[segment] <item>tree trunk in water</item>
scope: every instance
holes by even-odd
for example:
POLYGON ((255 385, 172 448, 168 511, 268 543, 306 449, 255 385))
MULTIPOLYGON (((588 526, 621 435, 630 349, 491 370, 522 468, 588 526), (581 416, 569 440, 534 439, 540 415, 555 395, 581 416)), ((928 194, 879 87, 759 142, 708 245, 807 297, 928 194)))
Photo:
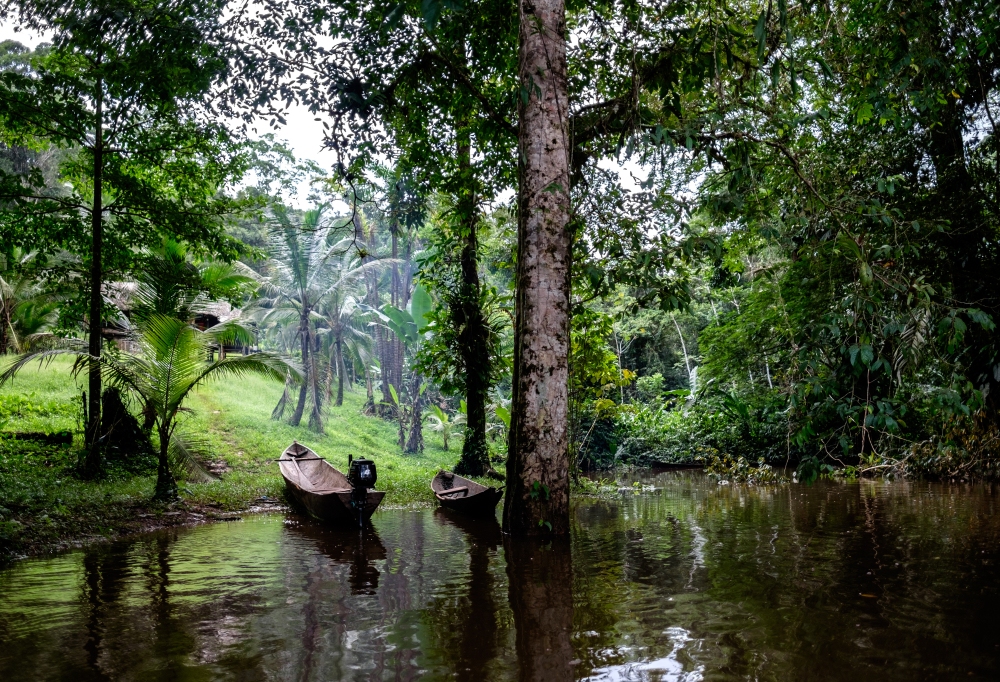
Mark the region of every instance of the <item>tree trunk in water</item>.
POLYGON ((516 540, 506 537, 504 543, 507 566, 509 600, 516 630, 515 644, 519 671, 518 680, 553 682, 574 680, 572 633, 573 619, 572 567, 568 538, 560 538, 545 546, 538 540, 516 540))
POLYGON ((338 334, 335 341, 336 365, 338 377, 338 384, 335 405, 339 407, 343 405, 344 385, 344 376, 345 370, 343 358, 342 341, 342 336, 338 334))
POLYGON ((570 290, 569 168, 570 164, 564 0, 521 0, 519 70, 521 87, 529 99, 519 98, 519 155, 520 161, 513 400, 504 513, 505 531, 515 534, 566 534, 569 530, 568 378, 570 290))
POLYGON ((299 331, 301 342, 302 364, 304 374, 301 385, 297 405, 290 421, 291 426, 299 426, 303 415, 310 381, 310 369, 309 365, 310 355, 309 321, 308 310, 304 308, 300 323, 299 331))
POLYGON ((466 433, 460 458, 455 468, 456 474, 482 476, 489 469, 489 455, 486 437, 486 403, 489 386, 491 363, 487 326, 481 304, 481 290, 478 272, 478 246, 477 233, 478 223, 476 190, 471 163, 471 139, 464 129, 459 139, 458 156, 461 187, 456 207, 464 240, 461 255, 461 267, 462 281, 454 317, 460 329, 459 341, 465 373, 467 416, 466 433))
POLYGON ((410 419, 409 436, 405 448, 405 452, 409 454, 414 454, 423 451, 424 447, 422 431, 422 417, 420 388, 421 384, 421 376, 414 371, 411 382, 411 388, 410 392, 412 401, 410 413, 410 419))
POLYGON ((85 476, 92 477, 99 475, 102 467, 102 458, 100 446, 100 427, 102 382, 100 360, 102 345, 103 298, 102 293, 103 269, 102 255, 103 241, 103 120, 103 80, 98 78, 95 86, 96 94, 96 121, 93 154, 93 170, 94 192, 91 218, 92 226, 92 249, 90 269, 90 291, 88 352, 90 356, 88 371, 88 422, 86 426, 86 441, 88 449, 84 469, 85 476))

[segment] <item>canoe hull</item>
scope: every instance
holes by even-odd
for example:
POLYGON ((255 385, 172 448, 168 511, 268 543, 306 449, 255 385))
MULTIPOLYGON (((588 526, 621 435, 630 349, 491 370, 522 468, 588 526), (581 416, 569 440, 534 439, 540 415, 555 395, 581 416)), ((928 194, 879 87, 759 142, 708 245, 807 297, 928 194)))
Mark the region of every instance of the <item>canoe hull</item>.
POLYGON ((486 517, 495 516, 495 509, 503 494, 503 488, 487 487, 453 473, 441 470, 431 482, 431 487, 439 504, 443 507, 465 515, 476 517, 486 517))
MULTIPOLYGON (((347 477, 306 446, 294 442, 278 460, 280 470, 285 482, 289 499, 315 519, 333 525, 356 528, 359 524, 359 515, 352 502, 352 488, 347 477)), ((361 511, 362 521, 368 521, 386 494, 382 491, 368 490, 364 506, 361 511)))
MULTIPOLYGON (((342 492, 318 494, 302 490, 286 477, 286 489, 292 499, 296 502, 311 516, 316 519, 327 523, 340 525, 349 524, 357 525, 358 521, 357 512, 352 503, 350 492, 342 492)), ((368 490, 363 516, 365 521, 369 520, 383 499, 385 492, 368 490)))
POLYGON ((496 507, 503 495, 503 490, 491 488, 485 491, 470 497, 447 499, 438 498, 439 504, 443 507, 472 517, 484 517, 495 516, 496 507))

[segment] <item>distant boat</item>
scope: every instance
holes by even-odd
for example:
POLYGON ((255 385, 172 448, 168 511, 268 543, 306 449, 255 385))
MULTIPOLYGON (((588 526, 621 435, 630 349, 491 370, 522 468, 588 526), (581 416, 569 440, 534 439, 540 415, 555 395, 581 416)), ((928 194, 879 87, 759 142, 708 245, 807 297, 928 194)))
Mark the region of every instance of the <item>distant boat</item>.
MULTIPOLYGON (((357 526, 359 522, 359 511, 352 501, 354 491, 346 476, 306 446, 294 442, 282 454, 278 461, 281 473, 285 480, 288 492, 310 515, 319 520, 330 523, 357 526)), ((361 513, 363 520, 368 520, 382 501, 385 492, 368 489, 361 513)))
POLYGON ((503 495, 503 488, 487 487, 451 472, 440 470, 431 483, 431 487, 440 505, 449 509, 472 516, 487 516, 494 515, 496 506, 503 495))

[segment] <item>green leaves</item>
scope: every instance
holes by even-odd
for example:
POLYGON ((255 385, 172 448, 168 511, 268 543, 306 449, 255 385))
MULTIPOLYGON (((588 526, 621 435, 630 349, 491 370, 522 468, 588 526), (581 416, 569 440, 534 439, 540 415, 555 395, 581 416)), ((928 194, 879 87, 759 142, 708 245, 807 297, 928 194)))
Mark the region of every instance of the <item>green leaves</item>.
POLYGON ((429 319, 429 314, 433 307, 433 302, 428 293, 422 286, 418 285, 415 289, 411 298, 410 311, 402 310, 390 304, 383 305, 380 310, 383 323, 407 346, 415 346, 421 341, 421 335, 426 332, 429 319))

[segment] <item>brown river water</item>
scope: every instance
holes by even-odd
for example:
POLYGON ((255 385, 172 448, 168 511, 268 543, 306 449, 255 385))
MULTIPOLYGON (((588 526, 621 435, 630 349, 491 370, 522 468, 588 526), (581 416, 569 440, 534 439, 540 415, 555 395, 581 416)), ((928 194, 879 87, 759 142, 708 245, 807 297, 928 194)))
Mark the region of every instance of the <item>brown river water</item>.
POLYGON ((496 525, 464 521, 435 509, 378 512, 365 534, 334 532, 297 516, 247 517, 244 521, 162 532, 61 555, 19 562, 0 573, 0 680, 474 680, 913 680, 1000 679, 1000 486, 871 482, 751 488, 717 484, 698 472, 636 473, 645 487, 600 497, 575 498, 571 540, 545 543, 505 540, 496 525))

